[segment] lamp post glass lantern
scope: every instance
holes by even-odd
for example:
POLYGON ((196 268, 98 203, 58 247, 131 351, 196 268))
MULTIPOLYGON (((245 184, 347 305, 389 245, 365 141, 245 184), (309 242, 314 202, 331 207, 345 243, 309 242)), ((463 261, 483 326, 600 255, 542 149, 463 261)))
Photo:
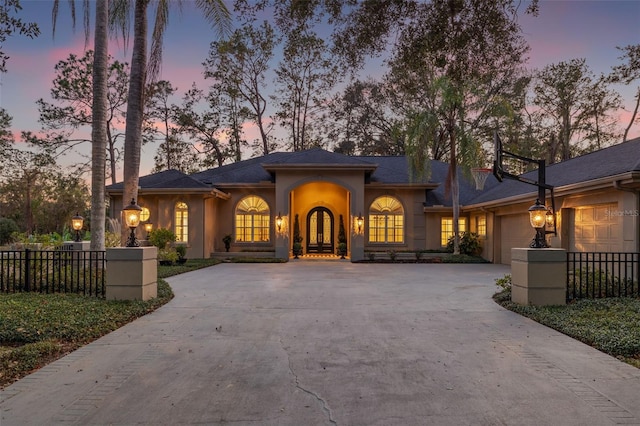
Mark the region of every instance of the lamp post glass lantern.
POLYGON ((361 234, 363 230, 364 219, 363 218, 361 212, 356 219, 357 231, 358 234, 361 234))
POLYGON ((283 223, 283 219, 280 213, 280 211, 277 216, 275 222, 276 220, 277 231, 280 232, 281 232, 283 223))
POLYGON ((537 199, 535 204, 528 209, 530 217, 530 224, 536 231, 535 237, 530 246, 532 248, 547 248, 545 229, 547 221, 547 208, 537 199))
POLYGON ((138 205, 136 204, 135 199, 132 199, 130 204, 125 208, 123 209, 124 215, 125 224, 130 228, 130 234, 126 243, 126 247, 138 247, 139 245, 135 235, 135 231, 136 227, 140 224, 140 215, 143 209, 138 205))
POLYGON ((72 227, 75 232, 74 241, 75 242, 81 242, 82 240, 80 234, 80 232, 81 228, 82 230, 84 218, 77 213, 76 214, 76 215, 72 217, 72 227))

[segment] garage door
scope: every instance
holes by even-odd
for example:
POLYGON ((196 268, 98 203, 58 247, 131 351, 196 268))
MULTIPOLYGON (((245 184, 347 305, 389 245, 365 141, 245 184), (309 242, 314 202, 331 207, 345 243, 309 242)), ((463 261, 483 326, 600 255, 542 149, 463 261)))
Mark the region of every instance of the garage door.
POLYGON ((571 250, 585 252, 616 252, 622 250, 621 226, 622 217, 616 213, 619 211, 615 203, 580 207, 575 209, 574 238, 572 238, 573 246, 571 250))
POLYGON ((519 248, 528 247, 535 235, 535 230, 531 227, 528 214, 521 215, 502 216, 500 219, 500 231, 501 239, 500 243, 501 253, 501 264, 511 264, 511 248, 519 248))

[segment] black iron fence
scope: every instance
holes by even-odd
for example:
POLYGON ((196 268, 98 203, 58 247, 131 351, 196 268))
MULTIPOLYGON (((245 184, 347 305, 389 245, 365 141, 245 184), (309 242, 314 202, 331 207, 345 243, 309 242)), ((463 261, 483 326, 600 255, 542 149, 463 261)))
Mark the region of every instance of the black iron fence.
POLYGON ((54 293, 76 293, 90 296, 105 297, 105 268, 106 264, 105 251, 32 250, 27 249, 18 251, 0 251, 0 292, 4 293, 27 292, 54 293))
POLYGON ((567 301, 583 298, 626 297, 640 297, 639 283, 639 261, 640 253, 622 252, 605 253, 601 252, 567 252, 567 301))

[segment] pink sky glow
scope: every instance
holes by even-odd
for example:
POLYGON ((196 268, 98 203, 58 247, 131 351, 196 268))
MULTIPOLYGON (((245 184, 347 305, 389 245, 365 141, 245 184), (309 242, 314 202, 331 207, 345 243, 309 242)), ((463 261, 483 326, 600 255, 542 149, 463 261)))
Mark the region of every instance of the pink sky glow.
MULTIPOLYGON (((594 75, 610 72, 612 66, 619 64, 620 52, 615 47, 639 44, 640 1, 633 0, 573 1, 540 0, 540 17, 521 16, 520 23, 531 49, 528 67, 540 69, 549 64, 584 57, 594 75)), ((13 117, 13 131, 17 141, 21 130, 39 131, 36 99, 50 100, 51 83, 55 75, 54 66, 58 61, 68 58, 70 52, 82 57, 85 47, 81 17, 73 34, 71 29, 66 1, 61 3, 55 40, 51 36, 51 0, 23 0, 22 20, 37 22, 41 29, 41 36, 34 40, 14 36, 5 43, 3 50, 10 56, 7 73, 1 76, 0 103, 13 117)), ((183 16, 173 15, 166 35, 161 78, 170 81, 179 94, 174 102, 179 104, 183 93, 196 81, 199 88, 205 88, 202 62, 206 59, 213 36, 209 26, 186 2, 183 16)), ((615 86, 623 97, 626 111, 620 112, 622 130, 626 127, 634 104, 633 97, 637 89, 638 83, 634 87, 615 86)), ((144 148, 141 175, 147 174, 152 169, 156 147, 148 146, 144 148)), ((114 41, 110 45, 111 55, 120 61, 130 62, 131 44, 125 55, 122 43, 114 41)), ((247 123, 245 137, 250 142, 259 137, 258 130, 247 123)), ((632 129, 631 137, 640 136, 640 125, 636 124, 632 129)), ((378 69, 367 68, 368 73, 378 69)))

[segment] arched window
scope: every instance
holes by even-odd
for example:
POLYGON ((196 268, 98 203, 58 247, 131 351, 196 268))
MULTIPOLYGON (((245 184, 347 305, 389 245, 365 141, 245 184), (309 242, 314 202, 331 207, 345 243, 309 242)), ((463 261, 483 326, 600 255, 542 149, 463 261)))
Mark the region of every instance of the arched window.
POLYGON ((403 243, 404 239, 404 210, 401 203, 396 198, 389 196, 382 196, 375 199, 371 205, 369 211, 369 221, 368 225, 369 231, 369 242, 374 243, 403 243))
POLYGON ((268 242, 270 239, 270 210, 265 200, 257 196, 247 196, 240 201, 236 208, 236 242, 268 242))
POLYGON ((183 202, 177 202, 175 205, 175 209, 174 232, 176 236, 176 241, 181 242, 188 242, 188 205, 183 202))

